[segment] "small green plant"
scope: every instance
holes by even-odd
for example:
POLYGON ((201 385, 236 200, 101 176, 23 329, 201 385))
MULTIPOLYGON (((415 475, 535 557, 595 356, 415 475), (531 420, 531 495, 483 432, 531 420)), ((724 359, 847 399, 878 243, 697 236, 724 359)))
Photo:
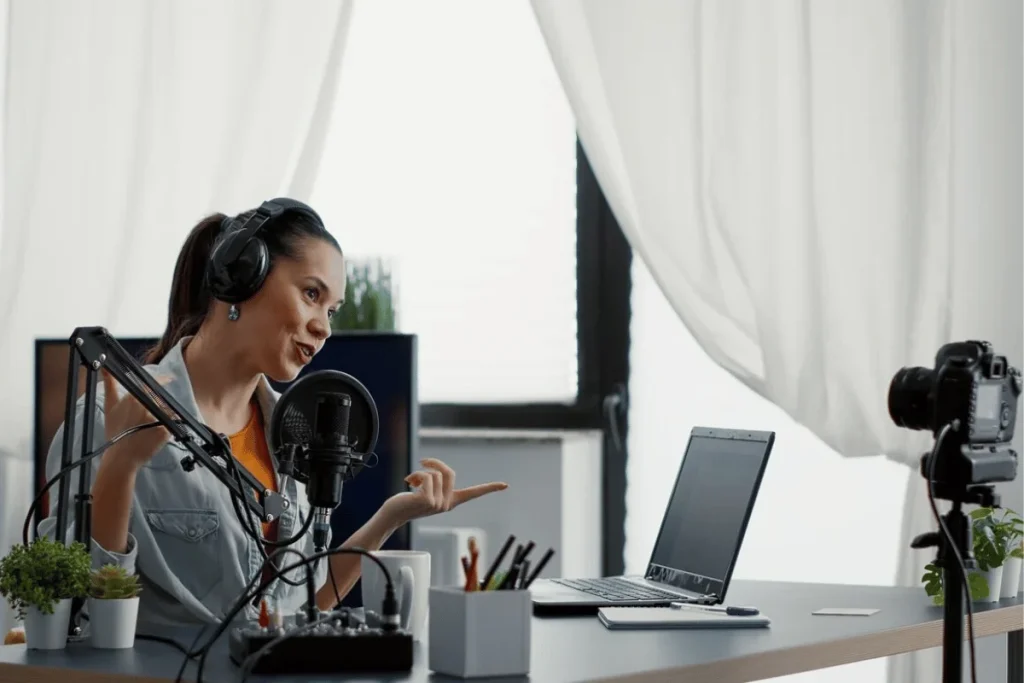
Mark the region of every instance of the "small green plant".
POLYGON ((1008 558, 1015 555, 1015 547, 1019 547, 1024 534, 1024 525, 1018 514, 1011 509, 982 507, 970 512, 974 541, 973 548, 980 569, 984 571, 1003 565, 1008 558))
POLYGON ((1007 508, 1004 512, 1003 518, 1005 541, 1009 557, 1024 559, 1024 520, 1014 511, 1007 508))
MULTIPOLYGON (((1014 510, 999 508, 981 507, 968 513, 971 520, 973 543, 972 551, 977 564, 977 571, 968 572, 968 581, 972 599, 977 600, 989 597, 990 589, 987 579, 980 573, 1003 565, 1010 556, 1024 558, 1024 523, 1014 510)), ((925 572, 921 579, 925 587, 926 594, 932 597, 934 605, 943 605, 943 588, 941 567, 931 563, 925 566, 925 572)))
POLYGON ((107 600, 135 598, 141 591, 141 586, 137 575, 127 573, 125 569, 112 565, 105 565, 92 573, 89 594, 90 598, 107 600))
POLYGON ((387 262, 381 258, 373 260, 346 260, 347 277, 345 299, 343 304, 333 317, 331 324, 332 330, 339 331, 367 330, 386 331, 396 331, 395 293, 393 277, 387 262))
MULTIPOLYGON (((925 572, 921 579, 924 584, 926 594, 931 597, 934 605, 942 606, 944 602, 944 597, 942 568, 932 563, 925 565, 925 572)), ((988 582, 984 576, 975 572, 969 572, 967 577, 972 601, 988 598, 990 592, 988 582)))
POLYGON ((64 599, 86 597, 89 588, 91 559, 85 546, 77 541, 67 545, 52 540, 47 537, 40 537, 29 545, 16 544, 0 562, 0 594, 5 597, 20 619, 24 619, 30 606, 45 614, 53 614, 56 603, 64 599))

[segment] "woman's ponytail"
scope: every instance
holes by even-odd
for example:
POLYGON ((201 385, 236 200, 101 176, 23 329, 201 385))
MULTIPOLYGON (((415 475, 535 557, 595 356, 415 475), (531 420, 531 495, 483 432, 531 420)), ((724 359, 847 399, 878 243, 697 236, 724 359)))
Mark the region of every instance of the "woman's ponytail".
POLYGON ((224 215, 217 213, 203 219, 190 232, 179 254, 174 271, 169 300, 167 326, 158 344, 147 353, 144 363, 156 364, 184 337, 196 334, 205 318, 212 302, 212 297, 206 285, 206 271, 208 261, 219 232, 224 215))

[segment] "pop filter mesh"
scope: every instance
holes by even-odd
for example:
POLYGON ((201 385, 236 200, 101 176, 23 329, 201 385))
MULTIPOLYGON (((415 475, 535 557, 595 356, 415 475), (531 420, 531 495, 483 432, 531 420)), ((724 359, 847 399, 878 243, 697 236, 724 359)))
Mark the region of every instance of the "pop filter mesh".
MULTIPOLYGON (((379 430, 379 420, 376 406, 366 387, 351 375, 335 370, 320 370, 301 377, 289 386, 281 396, 274 410, 271 421, 271 444, 276 452, 282 445, 289 444, 308 446, 314 437, 313 429, 316 419, 318 397, 325 392, 346 394, 352 399, 347 433, 353 452, 363 454, 364 461, 376 446, 379 430)), ((352 477, 362 469, 360 465, 352 469, 352 477)))

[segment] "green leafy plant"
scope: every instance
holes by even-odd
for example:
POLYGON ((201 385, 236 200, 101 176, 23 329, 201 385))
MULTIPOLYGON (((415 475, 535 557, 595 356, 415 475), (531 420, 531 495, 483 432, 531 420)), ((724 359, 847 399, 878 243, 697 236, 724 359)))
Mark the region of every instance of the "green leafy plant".
MULTIPOLYGON (((934 605, 942 606, 944 602, 944 597, 942 568, 932 563, 925 565, 925 572, 921 580, 924 584, 926 594, 931 597, 934 605)), ((975 572, 968 572, 968 584, 972 600, 980 600, 988 597, 990 593, 988 582, 984 576, 975 572)))
POLYGON ((125 569, 112 565, 105 565, 92 573, 89 594, 90 598, 107 600, 135 598, 141 591, 141 586, 137 575, 127 573, 125 569))
MULTIPOLYGON (((972 551, 977 563, 977 571, 968 572, 968 580, 972 599, 977 600, 989 597, 990 589, 986 577, 980 573, 1001 566, 1011 557, 1024 558, 1024 520, 1012 509, 981 507, 969 513, 972 526, 973 547, 972 551)), ((943 589, 941 568, 932 563, 925 566, 925 572, 921 579, 926 591, 936 605, 943 605, 943 589)))
POLYGON ((346 260, 347 277, 345 299, 343 304, 333 317, 331 323, 332 330, 339 331, 367 330, 386 331, 396 331, 396 321, 394 281, 389 264, 383 259, 356 260, 350 259, 346 260))
POLYGON ((980 569, 984 571, 1003 565, 1008 558, 1021 556, 1021 542, 1024 537, 1024 524, 1018 514, 1011 509, 982 507, 970 512, 974 540, 973 549, 980 569))
POLYGON ((91 559, 85 546, 77 541, 67 545, 52 540, 47 537, 40 537, 29 545, 16 544, 0 562, 0 592, 17 613, 19 619, 24 619, 29 607, 34 607, 44 614, 53 614, 56 603, 64 599, 86 597, 89 588, 91 559))

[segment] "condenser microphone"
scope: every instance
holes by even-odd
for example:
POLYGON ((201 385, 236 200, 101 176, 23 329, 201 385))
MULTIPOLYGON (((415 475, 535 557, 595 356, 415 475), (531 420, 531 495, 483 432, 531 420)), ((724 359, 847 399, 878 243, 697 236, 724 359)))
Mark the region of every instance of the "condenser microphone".
POLYGON ((307 499, 313 509, 313 534, 314 544, 318 552, 325 548, 330 528, 331 513, 341 502, 344 480, 350 477, 353 465, 361 463, 361 455, 354 453, 348 434, 352 399, 348 394, 333 392, 320 392, 317 396, 312 438, 309 444, 309 479, 307 487, 307 499))
POLYGON ((280 474, 291 477, 306 487, 306 497, 312 509, 309 516, 301 515, 302 526, 311 525, 314 543, 318 551, 326 550, 332 512, 341 503, 343 483, 357 475, 366 464, 377 443, 379 432, 379 419, 376 404, 366 387, 354 377, 340 371, 324 369, 310 373, 296 380, 280 395, 271 418, 270 441, 278 460, 280 474))

